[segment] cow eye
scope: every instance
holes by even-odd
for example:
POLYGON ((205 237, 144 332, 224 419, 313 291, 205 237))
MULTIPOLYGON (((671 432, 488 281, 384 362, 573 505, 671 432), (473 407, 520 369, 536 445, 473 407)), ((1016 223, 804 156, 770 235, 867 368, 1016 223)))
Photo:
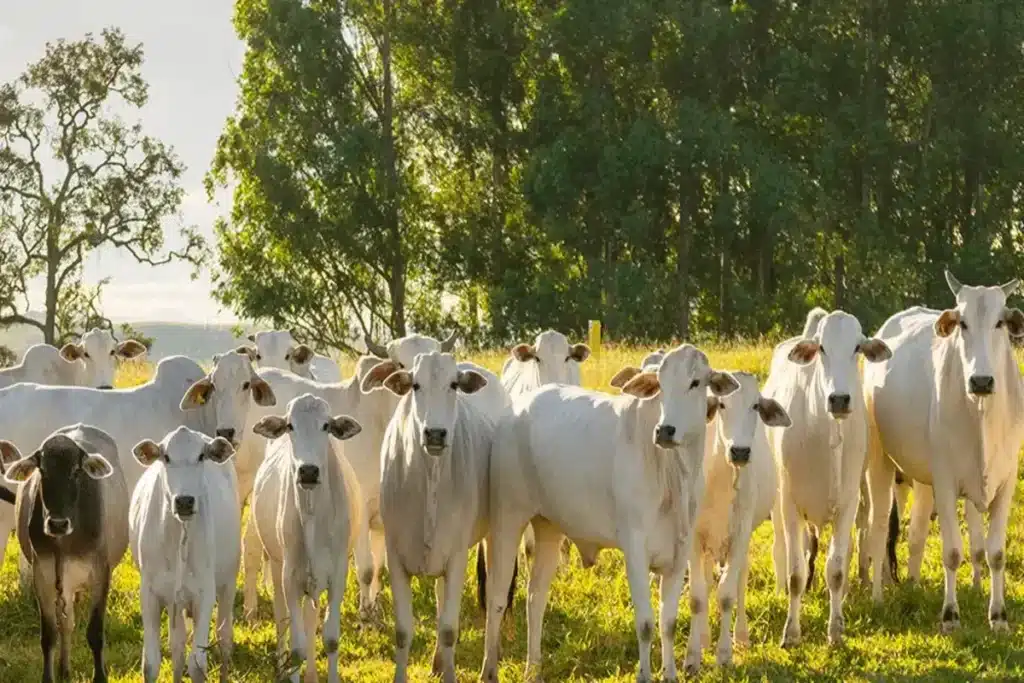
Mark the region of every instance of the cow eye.
POLYGON ((198 458, 198 462, 203 462, 205 458, 205 452, 201 450, 199 453, 198 458))
POLYGON ((420 387, 420 384, 418 383, 414 383, 412 387, 414 391, 419 391, 420 387))
MULTIPOLYGON (((322 428, 322 431, 327 432, 328 432, 330 428, 330 424, 325 422, 322 428)), ((289 423, 289 431, 291 431, 290 428, 291 425, 289 423)))
POLYGON ((694 379, 691 383, 689 389, 694 389, 698 387, 700 383, 700 381, 696 379, 694 379))
POLYGON ((286 354, 285 356, 285 360, 288 361, 290 360, 290 354, 286 354))
POLYGON ((968 328, 967 324, 962 319, 959 323, 959 325, 961 329, 966 331, 968 328))
POLYGON ((91 357, 89 353, 87 352, 83 352, 83 357, 85 358, 89 358, 91 357))
POLYGON ((257 354, 256 356, 256 360, 258 361, 262 360, 262 356, 261 354, 257 354))
POLYGON ((114 356, 116 355, 116 351, 112 350, 109 355, 113 357, 114 356))
POLYGON ((459 385, 457 381, 453 381, 452 383, 451 381, 450 388, 453 390, 457 390, 459 385))
POLYGON ((995 326, 996 329, 1001 329, 1004 325, 1004 321, 1002 320, 997 321, 997 322, 995 326))
POLYGON ((247 381, 243 383, 242 388, 243 391, 247 391, 249 390, 251 385, 249 381, 247 381))

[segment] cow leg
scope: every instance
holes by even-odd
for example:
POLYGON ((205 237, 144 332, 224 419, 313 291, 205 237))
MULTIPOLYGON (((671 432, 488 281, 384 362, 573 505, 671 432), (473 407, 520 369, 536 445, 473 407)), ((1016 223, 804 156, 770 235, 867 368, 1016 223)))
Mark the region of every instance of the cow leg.
POLYGON ((1005 551, 1008 522, 1012 506, 1012 499, 1017 477, 1017 467, 1000 488, 989 508, 990 517, 986 551, 989 568, 991 572, 991 593, 989 611, 989 620, 992 630, 996 632, 1008 632, 1009 628, 1004 599, 1005 581, 1005 551))
POLYGON ((340 638, 340 631, 341 613, 347 579, 348 567, 347 553, 340 555, 335 575, 328 587, 327 596, 328 603, 325 618, 323 624, 323 636, 324 649, 327 657, 328 683, 338 683, 339 679, 338 662, 338 653, 340 638))
POLYGON ((159 601, 148 586, 144 574, 141 586, 140 606, 143 629, 143 649, 142 666, 144 683, 157 683, 161 662, 161 646, 160 641, 162 608, 159 601))
POLYGON ((463 586, 465 582, 468 559, 468 549, 451 556, 443 576, 439 580, 439 596, 444 599, 440 607, 437 630, 437 644, 435 650, 435 667, 440 659, 440 671, 443 683, 456 683, 456 674, 454 648, 459 630, 459 612, 463 586))
POLYGON ((681 564, 670 572, 663 574, 661 578, 661 600, 659 622, 662 650, 662 680, 668 683, 677 681, 678 676, 674 654, 674 640, 677 627, 679 606, 686 574, 686 565, 681 564))
POLYGON ((254 623, 258 615, 258 577, 263 559, 263 548, 256 529, 255 518, 250 504, 250 508, 242 540, 242 547, 244 578, 243 591, 243 619, 249 623, 254 623))
POLYGON ((92 589, 92 605, 86 635, 87 641, 92 653, 94 666, 93 683, 106 683, 107 679, 106 668, 104 658, 104 622, 109 594, 111 571, 109 567, 103 566, 97 568, 97 577, 92 589))
MULTIPOLYGON (((860 478, 860 492, 854 527, 856 531, 857 543, 858 578, 864 586, 869 582, 869 571, 871 567, 873 558, 869 549, 870 545, 871 510, 869 484, 866 476, 860 478)), ((888 507, 886 513, 886 520, 888 520, 888 507)))
MULTIPOLYGON (((722 577, 717 590, 717 594, 720 608, 720 635, 717 650, 717 663, 721 666, 732 665, 733 649, 732 614, 734 609, 738 609, 737 622, 737 632, 740 618, 744 611, 743 596, 752 529, 752 511, 746 511, 732 538, 726 570, 722 577)), ((745 614, 743 618, 745 628, 745 614)))
POLYGON ((290 683, 299 683, 299 678, 298 672, 305 657, 305 637, 303 605, 303 587, 298 577, 307 575, 296 568, 297 564, 286 559, 282 568, 284 601, 287 607, 290 641, 290 656, 285 668, 289 675, 290 683))
POLYGON ((691 621, 684 667, 688 676, 696 676, 701 666, 703 644, 709 631, 708 618, 709 607, 708 586, 706 571, 706 565, 700 549, 694 549, 691 553, 689 562, 691 621))
POLYGON ((213 612, 216 595, 216 588, 211 585, 202 590, 197 606, 194 606, 192 645, 188 663, 189 673, 192 683, 206 683, 208 671, 208 654, 210 635, 210 625, 213 618, 213 612))
POLYGON ((788 586, 789 604, 781 646, 792 647, 798 645, 801 639, 801 626, 800 622, 801 600, 807 581, 807 559, 804 553, 804 535, 805 525, 790 497, 787 495, 785 482, 780 494, 783 498, 782 511, 786 547, 788 555, 787 570, 789 578, 788 586))
MULTIPOLYGON (((435 598, 436 616, 438 627, 437 638, 434 651, 432 658, 432 674, 438 676, 442 674, 444 664, 441 651, 440 626, 445 599, 445 577, 442 575, 435 578, 435 598)), ((482 545, 478 545, 478 553, 485 553, 482 545)))
POLYGON ((873 432, 869 437, 870 443, 867 456, 868 460, 866 477, 868 492, 867 498, 861 500, 861 506, 869 506, 869 527, 866 545, 862 544, 858 547, 859 559, 871 559, 872 599, 879 604, 883 596, 883 578, 886 555, 884 548, 887 540, 892 501, 892 486, 896 468, 882 450, 876 436, 873 432))
POLYGON ((53 584, 52 579, 48 584, 42 579, 44 574, 39 566, 40 561, 33 570, 37 579, 36 584, 37 603, 40 615, 40 641, 43 663, 43 683, 52 683, 53 679, 54 657, 54 648, 58 635, 58 623, 56 609, 56 595, 52 588, 53 584))
POLYGON ((288 666, 287 656, 286 635, 288 627, 288 611, 283 588, 283 570, 282 563, 271 560, 270 567, 271 576, 273 583, 273 607, 277 641, 277 653, 279 666, 282 670, 288 666))
POLYGON ((319 599, 307 595, 302 603, 304 625, 306 662, 304 678, 306 683, 317 683, 316 648, 316 636, 319 607, 319 599))
POLYGON ((414 629, 413 601, 410 578, 402 564, 397 553, 389 540, 387 550, 388 570, 392 588, 393 605, 395 616, 395 668, 394 683, 406 683, 408 663, 414 629))
POLYGON ((920 581, 921 568, 933 510, 935 506, 934 490, 931 486, 914 481, 913 486, 913 501, 908 528, 908 577, 913 581, 920 581))
POLYGON ((749 647, 750 642, 747 616, 745 608, 745 599, 748 582, 749 572, 749 554, 742 564, 742 569, 739 577, 737 603, 736 608, 736 620, 734 638, 734 643, 740 647, 749 647))
MULTIPOLYGON (((530 572, 527 601, 528 648, 527 653, 526 680, 540 681, 542 655, 541 646, 543 622, 551 584, 557 572, 560 559, 560 547, 563 535, 559 529, 544 520, 535 517, 532 524, 535 538, 533 565, 530 572)), ((499 589, 496 598, 503 602, 507 601, 506 591, 499 589)), ((503 583, 497 586, 507 585, 503 583)))
POLYGON ((187 633, 183 610, 179 605, 173 605, 168 608, 169 624, 168 630, 174 683, 181 683, 184 679, 186 664, 186 655, 187 633))
POLYGON ((983 518, 981 513, 971 501, 965 501, 964 508, 964 514, 968 533, 969 549, 972 562, 972 583, 974 588, 980 590, 982 586, 982 568, 985 561, 986 551, 986 543, 983 518))
POLYGON ((233 611, 234 601, 237 590, 236 581, 227 581, 221 588, 218 596, 217 609, 217 637, 221 659, 220 683, 228 683, 234 646, 233 633, 233 611))
MULTIPOLYGON (((32 567, 23 552, 18 552, 17 557, 19 576, 19 588, 24 595, 31 595, 34 590, 33 573, 32 567)), ((0 547, 0 564, 2 564, 3 556, 3 549, 0 547)), ((6 543, 6 536, 4 536, 4 542, 6 543)))
POLYGON ((783 520, 781 496, 776 491, 776 497, 771 516, 771 520, 773 531, 773 567, 776 580, 776 588, 779 594, 785 595, 787 591, 787 554, 785 538, 785 528, 783 520))
POLYGON ((58 628, 60 635, 60 656, 58 672, 58 679, 62 681, 70 681, 70 647, 75 624, 74 619, 75 593, 65 584, 62 604, 64 609, 58 608, 57 614, 58 628))
POLYGON ((484 659, 481 671, 480 680, 486 683, 498 683, 499 647, 503 617, 507 606, 507 597, 501 587, 510 585, 518 552, 518 542, 521 536, 522 526, 511 526, 505 522, 506 515, 498 515, 491 519, 491 532, 484 546, 488 577, 486 583, 487 604, 484 646, 484 659))
POLYGON ((857 498, 847 501, 840 507, 830 544, 830 550, 826 565, 826 576, 830 593, 830 617, 828 629, 828 637, 830 645, 837 645, 841 643, 845 627, 843 612, 843 604, 849 579, 850 549, 852 533, 858 506, 857 498))
MULTIPOLYGON (((359 522, 355 534, 355 542, 353 550, 355 567, 359 586, 358 617, 361 622, 365 622, 369 620, 375 595, 373 591, 374 573, 374 560, 371 546, 369 522, 365 505, 359 517, 359 522)), ((343 562, 346 566, 346 576, 347 574, 347 559, 343 562)))
POLYGON ((952 483, 941 477, 941 468, 935 468, 934 477, 933 492, 942 540, 943 558, 945 573, 945 591, 941 625, 942 631, 948 633, 958 628, 960 622, 956 588, 956 573, 963 560, 963 543, 957 511, 956 490, 952 483))
POLYGON ((626 573, 635 614, 635 627, 638 640, 639 661, 637 679, 637 683, 651 683, 651 647, 654 623, 654 617, 651 605, 649 569, 649 560, 642 531, 634 531, 626 528, 624 537, 619 541, 625 555, 626 573))

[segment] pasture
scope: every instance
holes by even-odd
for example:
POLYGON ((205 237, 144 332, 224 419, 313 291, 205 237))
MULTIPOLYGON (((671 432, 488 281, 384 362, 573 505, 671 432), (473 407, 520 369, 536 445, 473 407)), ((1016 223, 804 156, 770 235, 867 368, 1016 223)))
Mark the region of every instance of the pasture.
MULTIPOLYGON (((803 645, 791 651, 778 647, 786 614, 786 599, 775 591, 771 562, 771 524, 763 524, 754 536, 747 605, 752 646, 737 650, 735 669, 724 671, 715 667, 713 649, 705 651, 701 680, 913 681, 1024 680, 1024 632, 1018 624, 1024 616, 1024 521, 1019 503, 1013 513, 1007 547, 1007 606, 1012 632, 1003 636, 991 633, 987 621, 988 575, 980 592, 971 587, 969 562, 959 569, 961 631, 949 637, 939 634, 942 575, 935 521, 928 544, 921 585, 903 584, 887 587, 883 605, 873 606, 868 589, 855 581, 845 607, 847 636, 844 646, 831 650, 826 643, 828 592, 821 579, 829 532, 824 533, 814 588, 804 599, 803 645)), ((570 564, 561 568, 551 591, 543 642, 546 681, 634 681, 637 657, 632 611, 620 553, 606 550, 593 570, 581 570, 575 549, 570 564)), ((41 676, 36 603, 21 596, 17 588, 17 543, 11 543, 0 574, 0 681, 32 681, 41 676)), ((360 629, 357 618, 355 573, 351 571, 344 606, 340 652, 343 681, 390 681, 393 673, 393 621, 387 576, 375 625, 360 629)), ((139 576, 127 556, 115 573, 107 620, 107 656, 112 682, 140 681, 142 626, 139 610, 139 576)), ((251 626, 236 618, 233 681, 250 683, 274 681, 275 662, 270 597, 261 583, 259 620, 251 626)), ((461 632, 457 653, 460 680, 477 680, 482 659, 483 617, 475 601, 475 579, 469 578, 463 593, 461 632)), ((414 582, 416 629, 410 674, 413 681, 428 681, 435 626, 433 583, 414 582)), ((504 629, 501 681, 522 681, 526 642, 524 576, 518 585, 512 620, 504 629)), ((609 379, 622 365, 639 363, 645 348, 605 348, 581 366, 585 387, 607 389, 609 379)), ((767 346, 705 347, 715 368, 752 371, 764 381, 772 349, 767 346)), ((85 613, 80 605, 72 648, 73 681, 87 681, 91 675, 91 660, 84 638, 85 613)), ((118 376, 119 387, 145 382, 151 367, 129 363, 118 376)), ((674 656, 682 662, 688 630, 689 606, 684 593, 674 656)), ((468 358, 499 373, 506 352, 497 351, 468 358)), ((165 654, 160 681, 171 681, 171 666, 166 654, 166 617, 163 630, 165 654)), ((717 606, 712 601, 712 637, 718 637, 717 606)), ((901 568, 905 574, 906 542, 900 539, 901 568)), ((656 638, 652 662, 661 661, 656 638)), ((236 600, 236 615, 241 615, 241 591, 236 600)), ((217 657, 215 653, 210 677, 216 676, 217 657)), ((352 363, 344 364, 344 375, 351 375, 352 363)), ((657 583, 652 581, 653 595, 657 601, 657 583)))

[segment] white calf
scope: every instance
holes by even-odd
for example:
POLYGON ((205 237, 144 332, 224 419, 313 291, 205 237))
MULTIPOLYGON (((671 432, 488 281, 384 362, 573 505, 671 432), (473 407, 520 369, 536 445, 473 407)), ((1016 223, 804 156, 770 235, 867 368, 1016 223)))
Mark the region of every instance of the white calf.
POLYGON ((284 415, 265 416, 254 424, 253 431, 267 438, 266 456, 256 476, 252 507, 256 527, 264 549, 269 556, 274 587, 274 609, 279 653, 284 654, 284 632, 289 628, 291 636, 292 681, 297 683, 299 662, 306 660, 306 682, 317 681, 315 641, 319 596, 326 591, 328 605, 323 627, 324 648, 328 659, 328 679, 332 683, 338 682, 338 643, 340 635, 340 612, 345 590, 349 553, 361 525, 365 534, 366 521, 361 510, 359 487, 354 472, 329 437, 342 441, 358 434, 361 426, 346 415, 332 416, 327 402, 309 393, 289 401, 284 415))
POLYGON ((514 405, 513 413, 502 420, 496 432, 491 464, 491 521, 492 541, 483 680, 497 682, 499 623, 505 608, 502 590, 510 581, 519 539, 526 524, 533 523, 536 543, 527 604, 528 636, 527 677, 536 675, 541 663, 541 630, 549 589, 556 572, 562 536, 600 548, 619 548, 624 552, 639 648, 639 682, 651 681, 650 649, 655 626, 650 601, 649 570, 661 574, 661 635, 664 679, 676 680, 673 639, 694 522, 702 494, 708 389, 716 396, 727 395, 739 387, 732 375, 712 369, 704 352, 685 344, 666 354, 656 370, 637 373, 622 387, 625 397, 559 385, 543 387, 514 405))
POLYGON ((769 438, 779 467, 781 508, 788 559, 790 605, 782 641, 784 647, 799 643, 801 598, 807 584, 807 561, 803 553, 805 523, 816 529, 830 523, 834 526, 825 573, 830 593, 829 643, 839 643, 845 627, 842 611, 849 571, 851 535, 858 507, 861 481, 864 475, 867 432, 860 373, 856 362, 859 354, 871 363, 888 359, 892 353, 882 340, 865 338, 857 318, 840 310, 826 314, 818 308, 809 313, 803 337, 788 340, 776 346, 764 395, 777 400, 791 417, 792 428, 772 430, 769 438))
POLYGON ((184 615, 193 618, 193 648, 188 660, 188 675, 194 683, 206 682, 210 624, 215 602, 218 606, 217 639, 222 657, 220 683, 227 683, 233 646, 233 607, 240 556, 240 524, 234 468, 226 464, 234 452, 230 442, 221 436, 214 439, 182 426, 169 433, 160 443, 143 439, 132 451, 146 470, 132 494, 129 521, 131 550, 141 575, 141 608, 144 640, 142 664, 144 683, 157 683, 161 658, 160 633, 162 612, 166 607, 169 617, 169 638, 175 683, 181 683, 186 664, 184 615))
POLYGON ((145 345, 130 339, 117 344, 109 331, 94 329, 84 334, 79 343, 68 343, 59 350, 48 344, 36 344, 27 349, 18 365, 0 370, 0 389, 22 381, 57 386, 81 386, 105 389, 113 387, 119 360, 139 358, 146 353, 145 345))

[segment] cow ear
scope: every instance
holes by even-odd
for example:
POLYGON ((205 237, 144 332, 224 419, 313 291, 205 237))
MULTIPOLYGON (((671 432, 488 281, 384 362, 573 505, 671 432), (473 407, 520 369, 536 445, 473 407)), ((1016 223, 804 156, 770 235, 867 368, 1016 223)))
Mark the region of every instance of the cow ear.
POLYGON ((756 408, 762 420, 766 426, 775 427, 789 427, 792 423, 787 411, 774 399, 760 397, 756 408))
POLYGON ((713 421, 721 406, 721 402, 719 398, 715 396, 707 396, 706 422, 709 423, 713 421))
POLYGON ((391 360, 380 361, 368 371, 361 381, 360 388, 363 393, 369 393, 384 386, 384 381, 392 374, 401 369, 400 366, 395 362, 391 360))
POLYGON ((250 382, 250 389, 252 397, 256 404, 260 406, 267 407, 276 405, 276 397, 272 389, 268 383, 253 372, 250 382))
POLYGON ((8 465, 12 464, 23 457, 18 449, 12 442, 4 440, 0 440, 0 473, 8 465))
POLYGON ((527 362, 536 359, 536 351, 533 346, 525 343, 521 343, 512 348, 511 353, 512 357, 521 362, 527 362))
POLYGON ((146 468, 161 459, 163 459, 164 455, 161 445, 151 440, 147 439, 141 441, 135 445, 132 452, 136 460, 146 468))
POLYGON ((235 450, 231 443, 226 439, 222 437, 216 437, 211 442, 206 444, 203 449, 203 454, 204 458, 218 464, 222 464, 228 461, 234 455, 235 450))
POLYGON ((610 386, 621 389, 633 378, 641 373, 641 369, 633 366, 626 366, 619 370, 610 380, 610 386))
POLYGON ((819 352, 820 345, 817 341, 809 339, 803 339, 793 346, 788 355, 788 360, 798 365, 806 365, 812 362, 819 352))
POLYGON ((657 395, 660 391, 660 382, 656 373, 652 372, 641 372, 633 377, 621 387, 623 393, 643 399, 647 399, 657 395))
POLYGON ((1014 337, 1019 337, 1024 336, 1024 314, 1018 308, 1008 308, 1004 311, 1003 320, 1007 327, 1009 334, 1014 337))
POLYGON ((305 344, 299 344, 291 353, 291 359, 298 363, 303 364, 308 362, 313 358, 314 354, 313 350, 305 344))
POLYGON ((209 399, 214 389, 214 386, 211 379, 207 376, 194 383, 186 392, 181 401, 180 406, 180 410, 189 410, 198 408, 204 405, 209 399))
POLYGON ((487 379, 481 374, 473 370, 468 370, 464 371, 459 371, 457 380, 458 388, 462 393, 469 394, 475 393, 486 386, 488 383, 487 379))
POLYGON ((346 415, 339 415, 331 418, 326 426, 332 436, 339 440, 347 440, 359 434, 362 430, 360 423, 355 419, 346 415))
POLYGON ((96 453, 86 453, 82 461, 82 467, 88 476, 94 479, 103 479, 112 475, 114 471, 112 466, 108 460, 101 455, 96 453))
POLYGON ((291 431, 292 426, 284 416, 269 415, 262 418, 253 426, 253 432, 268 439, 276 439, 283 435, 286 431, 291 431))
POLYGON ((406 394, 413 388, 413 381, 411 373, 403 370, 399 370, 389 375, 383 382, 384 387, 396 395, 401 396, 406 394))
POLYGON ((728 396, 740 388, 739 383, 731 373, 723 371, 712 371, 709 376, 708 385, 712 393, 717 396, 728 396))
MULTIPOLYGON (((241 345, 233 351, 240 354, 248 355, 250 362, 255 362, 260 359, 258 358, 259 354, 256 348, 245 345, 241 345)), ((215 363, 219 358, 219 357, 215 359, 215 363)))
POLYGON ((134 339, 128 339, 118 344, 115 350, 116 355, 124 359, 130 359, 142 356, 147 352, 146 346, 134 339))
POLYGON ((572 346, 568 357, 580 363, 585 361, 591 356, 591 349, 585 344, 579 343, 572 346))
POLYGON ((945 309, 934 323, 934 330, 937 336, 945 338, 951 335, 960 323, 961 317, 959 310, 955 309, 945 309))
POLYGON ((60 356, 66 360, 72 362, 78 360, 84 356, 84 348, 81 344, 71 343, 66 343, 60 350, 60 356))
POLYGON ((892 356, 891 348, 882 340, 875 338, 868 338, 859 343, 857 350, 863 354, 866 360, 870 362, 880 362, 889 360, 892 356))
POLYGON ((256 343, 256 339, 255 334, 248 334, 246 338, 250 341, 254 343, 256 343))
POLYGON ((41 455, 39 450, 29 456, 20 459, 5 467, 5 471, 4 475, 7 481, 16 484, 26 481, 38 467, 41 455))

